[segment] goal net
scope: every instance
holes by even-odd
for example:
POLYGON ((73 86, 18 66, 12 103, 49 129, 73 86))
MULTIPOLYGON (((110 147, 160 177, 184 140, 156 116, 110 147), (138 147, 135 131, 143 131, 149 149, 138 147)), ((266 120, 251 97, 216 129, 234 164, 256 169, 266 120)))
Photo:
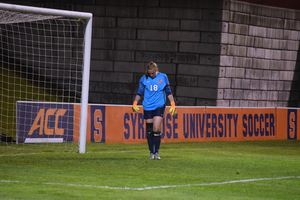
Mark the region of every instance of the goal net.
POLYGON ((52 147, 56 148, 63 147, 74 149, 78 148, 80 153, 85 153, 85 141, 88 97, 90 54, 91 42, 92 14, 88 13, 14 5, 0 3, 0 107, 0 145, 10 145, 16 143, 16 146, 29 145, 52 147))

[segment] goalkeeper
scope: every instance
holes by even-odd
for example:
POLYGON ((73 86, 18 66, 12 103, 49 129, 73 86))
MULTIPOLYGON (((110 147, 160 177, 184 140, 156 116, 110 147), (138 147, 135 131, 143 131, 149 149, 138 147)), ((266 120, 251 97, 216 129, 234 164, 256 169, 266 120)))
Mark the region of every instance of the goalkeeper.
POLYGON ((175 103, 173 97, 169 84, 167 75, 158 71, 157 64, 152 61, 148 63, 145 74, 141 78, 139 84, 139 88, 137 94, 133 103, 132 110, 135 112, 140 112, 137 104, 144 94, 143 106, 144 112, 144 118, 146 122, 146 128, 147 140, 150 152, 149 159, 160 159, 159 152, 160 145, 161 139, 161 125, 163 121, 164 113, 165 112, 166 96, 167 96, 171 104, 171 108, 169 111, 174 117, 176 114, 175 103))

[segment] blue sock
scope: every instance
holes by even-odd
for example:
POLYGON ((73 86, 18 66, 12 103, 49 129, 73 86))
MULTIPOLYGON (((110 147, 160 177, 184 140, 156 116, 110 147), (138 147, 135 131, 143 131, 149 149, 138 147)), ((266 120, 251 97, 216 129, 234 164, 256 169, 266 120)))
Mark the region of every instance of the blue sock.
POLYGON ((153 123, 146 123, 146 134, 148 145, 150 152, 150 153, 154 153, 154 144, 153 129, 153 123))
POLYGON ((154 143, 155 145, 154 139, 155 139, 153 136, 152 138, 148 138, 147 140, 148 144, 148 146, 151 154, 152 152, 154 154, 155 153, 154 150, 154 143))
POLYGON ((161 136, 160 132, 154 132, 154 137, 152 138, 154 138, 155 152, 156 153, 158 153, 160 146, 161 140, 161 136))

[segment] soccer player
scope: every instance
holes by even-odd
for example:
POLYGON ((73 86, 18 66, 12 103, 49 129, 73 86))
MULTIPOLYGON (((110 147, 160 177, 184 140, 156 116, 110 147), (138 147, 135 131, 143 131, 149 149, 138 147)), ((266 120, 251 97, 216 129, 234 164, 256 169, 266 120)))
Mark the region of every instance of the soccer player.
POLYGON ((145 74, 141 78, 139 84, 139 88, 137 94, 133 103, 132 110, 135 112, 139 112, 139 109, 137 105, 138 102, 144 94, 143 106, 144 112, 144 117, 146 124, 147 140, 150 152, 149 159, 160 159, 159 152, 160 145, 161 139, 161 125, 163 121, 166 103, 166 95, 169 100, 172 108, 168 111, 174 116, 176 115, 175 102, 170 88, 168 79, 167 75, 158 71, 157 64, 152 61, 148 63, 145 74))

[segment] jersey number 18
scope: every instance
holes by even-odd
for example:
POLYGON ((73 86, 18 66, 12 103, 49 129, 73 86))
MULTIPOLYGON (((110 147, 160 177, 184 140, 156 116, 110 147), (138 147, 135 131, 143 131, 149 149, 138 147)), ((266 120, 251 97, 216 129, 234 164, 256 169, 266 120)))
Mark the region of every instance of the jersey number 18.
POLYGON ((158 85, 150 85, 150 91, 157 91, 158 89, 158 85))

